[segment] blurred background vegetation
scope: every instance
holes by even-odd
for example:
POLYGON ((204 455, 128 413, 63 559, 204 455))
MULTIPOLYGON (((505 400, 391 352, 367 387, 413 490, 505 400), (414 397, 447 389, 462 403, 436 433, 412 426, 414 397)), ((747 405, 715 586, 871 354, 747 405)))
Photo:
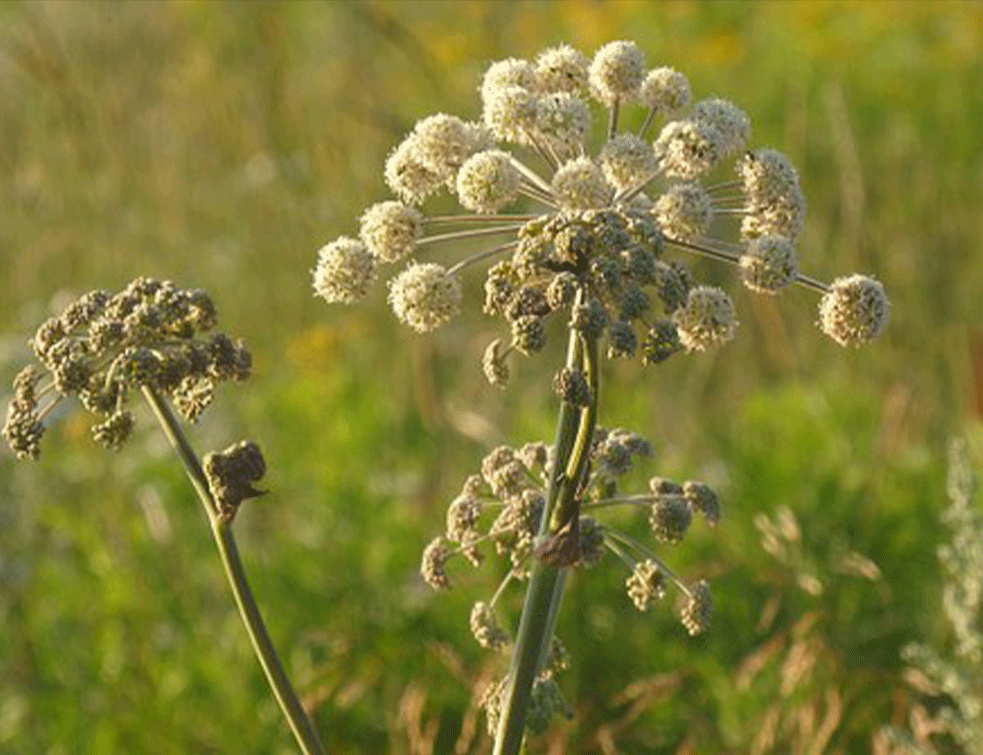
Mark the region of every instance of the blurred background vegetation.
MULTIPOLYGON (((753 118, 752 144, 786 151, 799 168, 811 213, 799 248, 805 269, 823 279, 859 270, 881 278, 893 299, 892 323, 886 336, 861 351, 842 351, 814 328, 816 296, 797 289, 774 301, 735 290, 742 327, 738 341, 714 354, 675 358, 659 369, 609 365, 602 423, 641 430, 657 445, 656 459, 635 475, 706 479, 724 498, 726 519, 714 533, 699 529, 666 558, 684 574, 711 578, 719 611, 709 634, 690 640, 666 606, 640 616, 623 593, 624 572, 612 564, 575 577, 560 622, 573 662, 561 681, 576 714, 536 745, 553 753, 866 753, 880 725, 905 722, 915 693, 905 682, 898 650, 911 639, 946 644, 936 549, 943 535, 945 448, 951 434, 968 434, 979 468, 983 370, 983 85, 983 5, 977 2, 262 2, 5 2, 0 9, 0 378, 8 382, 27 359, 26 337, 51 309, 90 288, 119 288, 137 274, 166 278, 213 293, 224 329, 245 338, 255 353, 254 379, 224 391, 192 436, 202 451, 251 436, 265 448, 271 494, 244 509, 237 527, 258 600, 331 753, 480 753, 488 746, 474 698, 501 668, 474 644, 466 627, 471 601, 488 597, 496 581, 487 569, 439 596, 423 586, 417 572, 421 548, 443 525, 444 507, 490 446, 552 437, 553 402, 547 387, 557 356, 519 363, 514 384, 504 395, 484 385, 477 360, 496 327, 477 310, 432 337, 414 337, 395 325, 380 289, 359 309, 328 308, 311 296, 309 272, 319 245, 355 230, 361 208, 387 197, 381 174, 385 156, 418 118, 438 111, 478 117, 477 82, 488 63, 568 41, 589 54, 613 38, 637 40, 653 65, 671 65, 689 75, 695 95, 732 98, 753 118)), ((151 421, 123 452, 108 456, 88 440, 88 421, 67 411, 46 437, 40 462, 16 465, 5 448, 0 461, 0 753, 289 753, 294 748, 239 624, 198 503, 151 421)))

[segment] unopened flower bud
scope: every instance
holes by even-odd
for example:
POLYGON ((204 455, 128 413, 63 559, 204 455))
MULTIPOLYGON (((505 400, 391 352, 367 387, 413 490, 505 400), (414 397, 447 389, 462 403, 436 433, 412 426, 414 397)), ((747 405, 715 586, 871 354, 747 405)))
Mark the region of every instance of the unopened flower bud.
POLYGON ((503 344, 501 339, 495 339, 487 346, 482 359, 482 370, 490 385, 500 388, 505 388, 508 384, 510 377, 510 370, 507 360, 508 350, 503 350, 503 344))
POLYGON ((501 650, 511 642, 509 635, 499 624, 491 606, 484 602, 480 601, 473 606, 470 616, 470 628, 473 636, 482 647, 496 651, 501 650))
POLYGON ((712 598, 708 584, 705 580, 701 580, 690 587, 690 596, 681 613, 681 620, 690 635, 694 636, 703 633, 709 626, 713 608, 712 598))
POLYGON ((259 446, 253 441, 242 441, 231 446, 221 452, 210 452, 203 457, 203 467, 210 491, 218 508, 219 516, 229 521, 233 519, 239 507, 244 500, 261 496, 265 493, 254 488, 253 483, 257 482, 265 475, 266 465, 259 446))
POLYGON ((128 410, 118 410, 105 421, 92 427, 93 438, 101 445, 109 450, 118 451, 131 436, 134 424, 133 416, 128 410))
POLYGON ((583 371, 564 366, 554 377, 553 386, 555 391, 567 405, 577 407, 585 407, 589 405, 591 394, 588 383, 583 371))
POLYGON ((435 589, 450 589, 451 584, 446 572, 446 562, 449 556, 445 539, 437 536, 427 547, 424 551, 421 564, 421 574, 426 582, 435 589))
POLYGON ((687 481, 681 488, 686 500, 694 510, 700 512, 711 527, 718 525, 722 513, 719 499, 712 489, 704 483, 695 481, 687 481))
POLYGON ((686 534, 692 521, 692 508, 686 500, 680 497, 669 497, 655 500, 651 507, 649 521, 655 536, 662 542, 673 544, 680 542, 686 534))
POLYGON ((640 611, 646 611, 653 600, 663 598, 666 590, 665 583, 665 577, 659 565, 650 558, 636 564, 626 583, 628 594, 636 608, 640 611))

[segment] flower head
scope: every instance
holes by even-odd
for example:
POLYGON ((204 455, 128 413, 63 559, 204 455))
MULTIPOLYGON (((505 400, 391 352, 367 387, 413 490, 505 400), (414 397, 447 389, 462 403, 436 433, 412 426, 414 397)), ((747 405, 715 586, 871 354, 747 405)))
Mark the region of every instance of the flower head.
POLYGON ((592 60, 589 72, 589 81, 594 96, 605 105, 610 106, 620 101, 630 101, 635 97, 646 72, 644 54, 633 41, 617 41, 608 43, 599 49, 592 60))
POLYGON ((788 239, 780 236, 759 237, 749 243, 746 251, 741 257, 739 263, 743 281, 747 287, 759 292, 775 293, 793 283, 799 275, 798 262, 794 247, 788 239))
POLYGON ((427 547, 424 551, 422 558, 420 572, 425 581, 435 589, 450 589, 451 584, 446 571, 446 563, 450 554, 444 537, 436 537, 427 547))
POLYGON ((421 234, 422 226, 422 214, 414 208, 395 201, 384 201, 376 204, 367 209, 360 219, 360 237, 366 248, 375 258, 387 262, 395 262, 411 254, 421 234))
POLYGON ((718 98, 711 98, 698 102, 694 107, 694 118, 712 129, 716 132, 720 156, 728 156, 743 150, 750 135, 750 120, 742 110, 729 101, 718 98))
MULTIPOLYGON (((482 369, 491 384, 505 386, 515 359, 545 351, 550 321, 558 317, 589 338, 605 338, 608 359, 636 358, 653 366, 682 351, 702 351, 730 340, 737 330, 733 302, 721 288, 704 286, 677 255, 694 255, 733 265, 741 282, 756 292, 775 293, 795 283, 826 293, 828 286, 801 273, 795 245, 805 221, 805 203, 797 171, 786 156, 771 148, 744 149, 751 135, 750 117, 727 98, 710 96, 693 103, 689 80, 670 66, 646 67, 643 52, 631 41, 604 44, 591 59, 567 44, 549 48, 532 61, 514 58, 493 62, 481 80, 481 124, 442 112, 422 118, 388 157, 385 178, 397 199, 376 203, 362 214, 358 239, 342 237, 322 248, 315 272, 315 291, 330 303, 352 303, 364 296, 387 264, 415 257, 402 272, 390 273, 389 300, 398 319, 420 332, 432 330, 455 316, 465 305, 460 278, 467 268, 486 265, 483 312, 504 319, 507 333, 483 354, 482 369), (419 207, 435 193, 448 190, 455 195, 463 214, 429 216, 419 207), (648 110, 640 130, 619 132, 619 113, 636 104, 648 110), (607 111, 607 135, 593 150, 590 144, 598 102, 607 111), (468 248, 463 259, 418 260, 454 248, 468 248), (706 181, 730 160, 737 180, 706 181), (645 134, 655 118, 664 119, 653 142, 645 134)), ((823 299, 819 324, 840 343, 859 343, 881 333, 887 305, 850 306, 842 293, 823 299)), ((39 429, 20 414, 14 423, 27 448, 39 429)), ((58 377, 69 384, 86 379, 77 369, 66 367, 58 377)))
POLYGON ((819 307, 821 330, 843 346, 858 346, 878 336, 886 327, 890 312, 890 305, 881 283, 871 277, 857 274, 835 280, 821 300, 819 307))
POLYGON ((689 292, 684 306, 675 312, 673 317, 683 346, 690 351, 703 351, 733 339, 738 325, 732 300, 722 289, 708 286, 699 286, 689 292))
POLYGON ((85 294, 41 325, 30 342, 41 366, 27 366, 14 379, 14 394, 1 432, 19 458, 39 458, 40 442, 45 430, 45 420, 64 398, 76 397, 84 409, 99 418, 92 428, 93 439, 108 449, 119 450, 132 435, 135 420, 126 403, 133 389, 149 388, 169 399, 180 414, 193 422, 210 403, 216 384, 229 380, 244 381, 251 371, 251 356, 243 344, 222 333, 208 333, 217 323, 216 309, 209 295, 198 289, 180 289, 171 282, 139 277, 118 293, 95 291, 85 294))
POLYGON ((666 235, 677 240, 690 241, 696 239, 708 230, 713 212, 710 196, 698 182, 684 182, 675 184, 659 197, 654 206, 653 211, 666 235))
MULTIPOLYGON (((796 243, 805 221, 805 202, 798 175, 789 158, 770 148, 749 148, 752 120, 735 104, 719 96, 693 103, 689 80, 668 65, 648 69, 643 52, 631 41, 603 45, 591 60, 568 44, 550 48, 531 61, 511 58, 491 64, 480 85, 481 123, 472 123, 442 112, 422 119, 393 151, 385 165, 385 178, 396 199, 372 206, 362 216, 359 240, 342 237, 322 250, 314 287, 327 301, 350 302, 362 296, 385 265, 412 257, 401 271, 389 274, 389 302, 398 320, 419 332, 431 331, 455 317, 466 305, 462 277, 473 267, 484 271, 480 311, 504 322, 482 353, 481 368, 491 386, 508 388, 518 360, 550 352, 555 329, 567 329, 568 356, 552 386, 583 443, 494 448, 448 508, 445 533, 426 546, 420 571, 433 588, 449 588, 448 564, 459 556, 477 567, 489 552, 507 559, 506 577, 492 599, 475 603, 469 623, 480 644, 497 650, 509 642, 495 615, 495 602, 509 581, 528 578, 534 561, 558 569, 591 567, 611 552, 632 571, 626 583, 630 599, 642 611, 672 586, 686 598, 680 618, 691 635, 706 630, 713 604, 707 582, 683 583, 650 547, 600 521, 608 506, 635 506, 646 514, 658 547, 680 544, 698 517, 712 528, 722 519, 719 499, 705 483, 653 479, 647 493, 619 495, 622 478, 652 446, 637 433, 596 428, 599 358, 640 360, 654 366, 682 352, 704 351, 732 340, 738 327, 735 304, 724 288, 704 284, 694 259, 730 264, 741 284, 772 295, 795 283, 822 292, 819 326, 841 344, 858 344, 881 333, 889 308, 881 284, 863 276, 841 278, 829 286, 800 272, 796 243), (460 214, 427 214, 423 205, 435 193, 449 191, 463 210, 460 214), (629 131, 620 127, 630 107, 644 108, 642 125, 629 131), (592 145, 596 122, 608 125, 600 142, 592 145)), ((530 715, 538 727, 558 705, 550 668, 534 681, 530 715)), ((495 728, 507 688, 499 683, 484 696, 490 727, 495 728)), ((29 414, 20 414, 13 426, 27 452, 38 430, 29 414)), ((73 364, 59 376, 66 385, 85 381, 85 366, 73 364)), ((149 370, 144 352, 135 351, 125 366, 134 375, 149 370)), ((59 341, 58 326, 52 326, 43 342, 59 341)))
POLYGON ((463 208, 482 214, 494 214, 517 199, 521 183, 521 176, 508 153, 500 150, 486 150, 471 156, 462 166, 457 176, 456 185, 459 200, 463 208))
POLYGON ((429 263, 417 263, 409 266, 390 283, 389 301, 394 312, 400 320, 419 332, 428 332, 447 322, 459 313, 462 299, 462 292, 459 280, 440 265, 429 263))
POLYGON ((618 134, 602 147, 599 156, 599 161, 606 178, 618 191, 630 188, 649 179, 658 170, 658 162, 650 144, 635 134, 618 134))
POLYGON ((583 157, 569 162, 560 167, 553 178, 552 189, 562 207, 572 210, 588 210, 604 207, 609 201, 613 193, 600 167, 589 158, 583 157))
POLYGON ((798 237, 804 224, 805 214, 805 200, 800 186, 798 174, 786 156, 774 150, 764 149, 747 153, 737 167, 748 209, 741 223, 742 236, 749 240, 764 236, 782 236, 794 242, 798 237))
POLYGON ((562 45, 544 51, 536 58, 535 67, 536 88, 540 91, 548 93, 563 92, 577 96, 581 96, 587 93, 590 61, 584 54, 569 45, 562 45))
POLYGON ((486 70, 480 89, 482 102, 486 104, 502 90, 511 87, 516 87, 531 91, 536 88, 537 80, 537 73, 535 67, 528 61, 516 58, 508 58, 494 63, 486 70))
POLYGON ((444 185, 446 179, 425 165, 420 156, 416 139, 411 136, 399 145, 390 155, 385 164, 385 180, 390 189, 403 201, 412 204, 420 204, 444 185))
POLYGON ((484 104, 483 121, 499 140, 521 144, 529 142, 530 136, 535 133, 539 114, 538 107, 539 98, 536 94, 523 87, 517 86, 508 86, 495 89, 488 96, 484 104))
POLYGON ((480 601, 474 604, 470 617, 470 626, 473 636, 482 647, 498 651, 508 645, 511 639, 506 631, 501 628, 491 606, 487 602, 480 601))
POLYGON ((640 611, 646 611, 653 600, 661 599, 664 595, 666 588, 665 584, 666 580, 665 576, 657 562, 651 559, 646 559, 636 565, 626 583, 629 596, 636 608, 640 611))
POLYGON ((592 124, 591 112, 586 102, 578 97, 565 92, 542 95, 537 101, 536 108, 535 134, 547 148, 551 149, 558 157, 569 158, 583 152, 592 124))
POLYGON ((688 599, 681 613, 681 620, 690 635, 697 635, 706 631, 709 625, 713 609, 713 603, 708 583, 703 579, 691 586, 688 599))
POLYGON ((467 123, 458 117, 444 114, 436 114, 419 121, 408 139, 414 144, 414 155, 421 165, 443 181, 452 181, 457 171, 467 158, 476 152, 491 146, 491 135, 483 125, 467 123))
POLYGON ((686 180, 694 179, 706 173, 715 166, 721 155, 722 149, 719 132, 712 126, 700 120, 684 120, 669 122, 663 129, 653 146, 661 168, 668 177, 686 180))
POLYGON ((330 303, 352 303, 365 295, 375 276, 376 260, 364 242, 348 237, 341 237, 321 248, 318 254, 318 261, 313 273, 313 284, 315 293, 330 303))
POLYGON ((688 79, 682 74, 669 67, 661 67, 649 71, 640 85, 637 97, 640 104, 650 108, 657 113, 672 114, 687 106, 691 99, 691 91, 688 79))

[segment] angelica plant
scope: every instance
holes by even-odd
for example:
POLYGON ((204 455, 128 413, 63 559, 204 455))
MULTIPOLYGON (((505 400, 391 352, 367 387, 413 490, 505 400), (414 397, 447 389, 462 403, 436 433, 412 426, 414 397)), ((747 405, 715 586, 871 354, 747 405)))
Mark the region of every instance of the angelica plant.
POLYGON ((471 122, 442 112, 422 119, 388 157, 383 175, 395 198, 372 205, 361 216, 357 234, 334 239, 319 250, 313 274, 313 291, 329 303, 354 303, 366 296, 382 273, 388 275, 388 302, 399 321, 424 334, 458 317, 466 303, 461 278, 471 267, 484 273, 483 313, 504 320, 505 334, 489 342, 480 366, 490 384, 506 390, 518 359, 543 352, 558 330, 565 335, 566 350, 553 381, 559 404, 555 439, 493 450, 448 507, 446 532, 425 547, 420 571, 431 586, 444 590, 453 584, 452 560, 480 565, 490 551, 509 560, 508 576, 490 598, 476 601, 469 621, 479 644, 512 655, 508 675, 484 694, 496 754, 519 752, 526 731, 545 728, 552 713, 566 710, 555 676, 568 661, 554 633, 568 569, 594 566, 609 552, 628 568, 627 597, 642 611, 673 588, 682 597, 681 621, 692 635, 707 630, 712 604, 709 584, 677 577, 657 550, 602 523, 605 510, 624 505, 647 511, 655 541, 668 547, 682 541, 696 512, 714 526, 722 515, 718 498, 704 483, 651 479, 648 492, 623 494, 618 479, 652 447, 638 431, 600 427, 602 358, 660 364, 676 354, 707 351, 734 339, 738 325, 733 300, 723 288, 700 283, 685 259, 707 258, 733 266, 744 287, 770 296, 795 283, 820 293, 818 325, 842 346, 857 346, 877 337, 888 323, 889 304, 882 284, 868 275, 849 275, 826 284, 801 272, 796 245, 805 221, 805 202, 797 171, 785 154, 770 148, 748 149, 751 119, 731 101, 713 97, 693 102, 687 77, 669 67, 648 68, 644 53, 632 42, 618 41, 602 46, 592 59, 566 44, 545 51, 532 61, 512 58, 492 63, 480 83, 481 119, 471 122), (499 620, 496 604, 508 584, 526 582, 526 599, 515 636, 499 620), (462 213, 427 216, 421 208, 432 195, 446 191, 457 197, 462 213), (477 242, 485 248, 454 257, 454 249, 477 242))
POLYGON ((265 461, 257 443, 243 440, 220 452, 209 452, 200 459, 188 440, 175 413, 194 423, 213 400, 215 388, 224 381, 246 381, 251 371, 251 356, 244 344, 223 333, 210 333, 217 323, 216 307, 206 292, 198 289, 181 289, 170 282, 140 277, 117 293, 99 290, 88 292, 40 326, 29 343, 39 364, 26 366, 17 375, 2 434, 19 459, 39 459, 43 434, 56 406, 75 401, 98 419, 92 427, 93 438, 106 449, 118 450, 131 438, 134 424, 131 400, 134 393, 143 396, 178 456, 204 508, 236 604, 266 677, 304 755, 319 755, 324 751, 312 722, 301 705, 279 659, 249 585, 231 526, 242 503, 263 493, 254 487, 265 475, 265 461))

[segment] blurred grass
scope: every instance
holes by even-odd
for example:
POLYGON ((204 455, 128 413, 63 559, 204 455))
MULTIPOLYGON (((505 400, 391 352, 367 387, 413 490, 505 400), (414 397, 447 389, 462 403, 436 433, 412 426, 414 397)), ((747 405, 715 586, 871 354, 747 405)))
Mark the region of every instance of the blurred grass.
MULTIPOLYGON (((667 609, 642 617, 629 608, 619 570, 605 567, 577 577, 561 622, 574 662, 563 683, 578 716, 552 736, 569 752, 867 752, 872 731, 907 714, 898 650, 908 639, 938 636, 937 513, 944 504, 945 441, 977 419, 983 405, 982 265, 983 6, 975 2, 441 2, 0 3, 0 334, 0 377, 7 383, 27 354, 23 339, 70 292, 120 286, 137 274, 164 277, 213 292, 225 328, 248 339, 256 358, 256 378, 223 394, 195 434, 202 451, 248 434, 265 447, 272 494, 244 512, 238 529, 258 597, 332 752, 480 751, 482 721, 473 735, 472 686, 493 671, 466 632, 467 611, 494 583, 466 576, 460 592, 432 596, 415 576, 421 547, 442 525, 444 504, 491 443, 552 437, 547 358, 518 365, 516 385, 503 395, 484 386, 476 363, 493 327, 477 313, 431 338, 411 338, 395 327, 379 292, 358 310, 327 309, 309 294, 314 251, 329 238, 354 232, 361 208, 387 195, 380 174, 386 154, 420 116, 439 111, 477 116, 476 82, 487 62, 568 41, 590 53, 609 39, 632 38, 656 61, 685 71, 697 96, 731 97, 753 117, 753 143, 785 150, 800 169, 811 213, 799 251, 808 270, 822 278, 861 269, 884 280, 894 305, 887 337, 859 352, 842 352, 815 330, 815 296, 794 290, 776 302, 738 293, 741 338, 715 356, 673 359, 661 370, 609 367, 602 422, 648 432, 660 450, 648 473, 700 477, 720 486, 728 515, 717 532, 696 532, 671 560, 684 572, 714 579, 720 616, 707 638, 688 640, 667 609), (783 563, 763 551, 753 517, 786 504, 802 530, 795 558, 783 563), (843 571, 854 550, 878 564, 879 580, 843 571), (818 596, 800 588, 803 573, 821 578, 818 596)), ((54 429, 36 466, 0 459, 0 753, 291 752, 291 742, 251 657, 191 493, 152 429, 114 458, 92 449, 84 421, 68 416, 54 429)))

